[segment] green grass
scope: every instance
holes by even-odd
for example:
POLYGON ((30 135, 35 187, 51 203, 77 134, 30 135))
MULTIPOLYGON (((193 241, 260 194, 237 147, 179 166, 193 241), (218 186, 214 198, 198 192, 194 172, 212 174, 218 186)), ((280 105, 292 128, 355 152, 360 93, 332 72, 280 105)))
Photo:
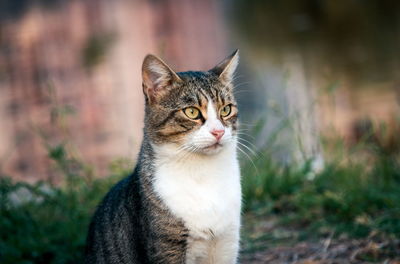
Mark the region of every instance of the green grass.
POLYGON ((82 263, 82 254, 84 249, 87 229, 91 216, 97 204, 110 187, 119 177, 115 176, 108 179, 100 180, 95 180, 88 184, 82 181, 73 188, 60 188, 41 183, 30 185, 22 183, 13 183, 6 178, 0 180, 0 199, 1 203, 0 214, 0 263, 82 263), (29 191, 38 200, 15 205, 9 198, 13 192, 21 188, 29 191), (49 190, 43 193, 42 189, 49 190))
POLYGON ((14 182, 8 177, 0 177, 0 263, 82 263, 88 224, 97 205, 112 185, 129 173, 130 169, 127 169, 123 162, 116 162, 111 166, 110 177, 103 179, 92 179, 86 167, 77 160, 72 158, 67 155, 64 147, 59 145, 49 150, 49 155, 55 162, 57 168, 64 176, 64 182, 60 185, 54 185, 48 182, 39 182, 35 184, 30 184, 19 182, 14 182))
POLYGON ((251 164, 246 164, 243 168, 243 182, 244 210, 248 212, 262 211, 266 214, 277 215, 286 223, 299 225, 313 233, 329 228, 338 234, 346 233, 352 236, 364 237, 373 232, 380 232, 400 238, 400 165, 398 160, 394 157, 379 156, 373 163, 346 162, 344 165, 337 161, 326 164, 324 170, 314 175, 307 164, 300 168, 278 166, 272 160, 260 159, 254 161, 257 170, 253 169, 251 164))
MULTIPOLYGON (((244 248, 250 253, 263 247, 263 240, 272 243, 290 243, 292 238, 287 229, 276 228, 273 232, 256 235, 245 231, 256 226, 260 219, 274 219, 279 225, 288 226, 302 232, 294 234, 300 239, 321 235, 328 231, 337 235, 343 234, 356 237, 365 237, 374 232, 389 237, 400 238, 400 167, 398 158, 392 155, 384 155, 380 153, 369 162, 335 161, 328 162, 323 170, 313 176, 308 163, 301 167, 282 166, 268 158, 254 159, 255 169, 252 163, 242 160, 244 207, 244 248)), ((62 144, 49 149, 49 156, 54 160, 58 172, 65 176, 62 185, 54 185, 44 182, 33 184, 14 182, 6 177, 0 177, 0 263, 80 263, 82 259, 87 229, 90 218, 97 204, 113 184, 128 174, 131 168, 116 162, 110 172, 110 177, 96 180, 90 168, 69 156, 62 144), (32 196, 28 201, 17 202, 13 197, 17 191, 21 197, 32 196)))

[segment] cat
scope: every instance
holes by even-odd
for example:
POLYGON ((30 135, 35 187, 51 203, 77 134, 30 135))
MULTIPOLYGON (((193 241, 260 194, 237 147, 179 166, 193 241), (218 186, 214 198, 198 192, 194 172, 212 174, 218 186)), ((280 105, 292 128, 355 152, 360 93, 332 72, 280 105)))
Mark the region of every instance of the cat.
POLYGON ((165 62, 153 55, 147 55, 143 61, 142 72, 145 107, 144 136, 136 167, 133 173, 112 188, 98 207, 90 224, 85 255, 85 263, 165 263, 178 264, 182 263, 233 264, 238 260, 241 201, 240 171, 236 152, 238 121, 238 110, 233 91, 233 75, 238 64, 239 54, 235 52, 209 71, 174 72, 165 62))

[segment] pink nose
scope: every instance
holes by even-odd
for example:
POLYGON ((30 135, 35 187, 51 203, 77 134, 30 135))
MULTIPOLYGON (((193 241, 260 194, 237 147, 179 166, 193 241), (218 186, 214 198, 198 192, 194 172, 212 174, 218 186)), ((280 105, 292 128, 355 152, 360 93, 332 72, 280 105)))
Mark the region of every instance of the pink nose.
POLYGON ((217 140, 220 140, 224 134, 225 132, 225 130, 212 130, 211 133, 217 140))

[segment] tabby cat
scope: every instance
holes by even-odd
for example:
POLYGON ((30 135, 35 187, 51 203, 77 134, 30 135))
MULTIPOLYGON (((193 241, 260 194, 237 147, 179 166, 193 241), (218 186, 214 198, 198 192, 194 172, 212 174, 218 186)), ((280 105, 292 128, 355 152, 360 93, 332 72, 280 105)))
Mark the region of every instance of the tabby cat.
POLYGON ((136 167, 132 175, 124 179, 111 189, 97 209, 90 225, 86 250, 86 263, 165 263, 178 264, 183 263, 232 264, 238 261, 241 197, 240 173, 236 150, 238 119, 238 111, 233 92, 233 75, 238 63, 238 50, 209 71, 201 71, 175 72, 160 59, 153 55, 146 55, 142 67, 143 89, 145 97, 145 115, 144 136, 136 167))

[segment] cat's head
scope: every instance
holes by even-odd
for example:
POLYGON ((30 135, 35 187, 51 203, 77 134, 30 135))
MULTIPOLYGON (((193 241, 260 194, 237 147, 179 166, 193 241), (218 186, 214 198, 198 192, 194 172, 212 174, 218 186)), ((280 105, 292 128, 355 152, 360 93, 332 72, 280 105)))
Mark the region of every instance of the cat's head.
POLYGON ((174 72, 165 62, 153 55, 147 55, 144 60, 142 68, 143 88, 146 102, 145 125, 145 135, 154 145, 169 145, 180 151, 192 152, 203 154, 212 154, 220 152, 224 147, 231 146, 236 143, 238 110, 233 91, 233 75, 238 63, 239 56, 237 51, 209 71, 185 72, 174 72))

